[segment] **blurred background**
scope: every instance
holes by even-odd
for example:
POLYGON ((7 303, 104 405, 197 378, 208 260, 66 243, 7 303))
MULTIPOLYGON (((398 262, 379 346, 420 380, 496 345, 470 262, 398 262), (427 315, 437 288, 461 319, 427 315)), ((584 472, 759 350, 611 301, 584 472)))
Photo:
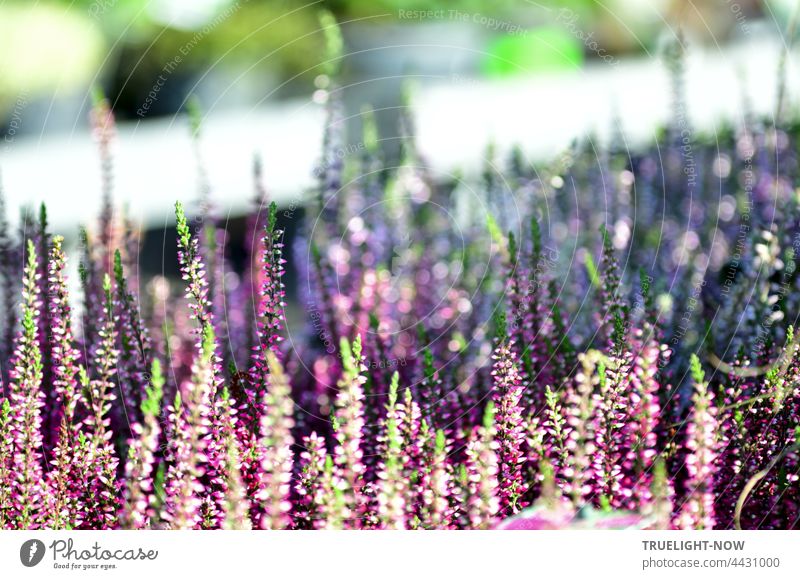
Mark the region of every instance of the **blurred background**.
POLYGON ((195 94, 203 108, 202 156, 213 195, 224 215, 238 216, 252 196, 252 155, 261 154, 267 190, 282 206, 302 206, 319 156, 331 63, 326 61, 326 26, 318 14, 325 7, 341 25, 343 44, 339 82, 351 131, 341 156, 359 151, 361 115, 365 104, 373 108, 387 158, 397 157, 397 113, 406 87, 411 87, 420 152, 440 175, 480 175, 489 143, 498 155, 517 143, 531 159, 553 159, 577 137, 621 132, 631 143, 651 139, 670 115, 670 83, 662 58, 663 47, 681 34, 688 51, 686 85, 688 116, 697 130, 711 133, 749 112, 769 116, 774 111, 780 54, 787 49, 787 102, 792 103, 797 76, 788 34, 797 2, 788 0, 470 0, 433 2, 426 0, 46 0, 5 0, 0 6, 0 178, 9 208, 47 201, 54 226, 68 234, 96 213, 100 203, 100 166, 87 122, 93 86, 103 89, 119 121, 115 150, 115 199, 147 227, 162 228, 170 219, 172 201, 197 196, 196 164, 185 114, 187 98, 195 94))

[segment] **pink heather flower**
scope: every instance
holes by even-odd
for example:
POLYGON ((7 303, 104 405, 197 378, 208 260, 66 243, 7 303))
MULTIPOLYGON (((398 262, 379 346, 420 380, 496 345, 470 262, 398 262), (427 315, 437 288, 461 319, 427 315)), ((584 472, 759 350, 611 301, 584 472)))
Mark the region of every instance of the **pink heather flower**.
MULTIPOLYGON (((403 475, 407 480, 416 481, 420 473, 422 453, 422 442, 420 438, 421 426, 421 411, 413 397, 411 388, 405 389, 403 402, 397 406, 398 421, 398 428, 402 443, 401 463, 403 475)), ((405 507, 407 512, 406 517, 408 528, 414 529, 418 527, 421 515, 421 509, 423 505, 422 488, 419 484, 406 485, 405 507)))
MULTIPOLYGON (((279 356, 279 345, 283 338, 282 334, 284 322, 284 286, 282 279, 284 274, 283 243, 283 230, 277 229, 277 207, 274 202, 270 204, 268 220, 262 240, 262 268, 261 275, 262 283, 258 310, 257 337, 258 341, 254 355, 254 363, 256 371, 266 367, 266 355, 269 350, 279 356)), ((263 379, 263 374, 255 376, 256 380, 263 379)))
POLYGON ((687 439, 686 446, 689 451, 686 461, 687 476, 686 485, 686 493, 676 524, 680 529, 713 529, 716 522, 714 508, 714 477, 716 468, 718 427, 712 393, 708 389, 704 374, 697 356, 692 354, 691 363, 691 371, 695 389, 690 419, 687 429, 687 439))
POLYGON ((500 506, 498 498, 498 462, 497 453, 498 445, 495 440, 494 413, 493 403, 490 401, 486 409, 483 426, 476 429, 468 444, 466 451, 467 457, 468 494, 466 508, 470 525, 474 529, 487 529, 491 527, 499 511, 500 506))
POLYGON ((360 335, 353 342, 352 349, 346 339, 342 339, 340 346, 344 368, 343 376, 338 383, 339 390, 335 402, 334 433, 337 444, 334 450, 334 460, 336 467, 336 478, 341 481, 343 497, 348 519, 347 524, 355 528, 361 526, 360 516, 364 514, 365 498, 362 493, 364 469, 362 442, 364 423, 364 404, 363 385, 366 380, 365 372, 368 370, 363 360, 360 335))
POLYGON ((617 509, 623 500, 623 496, 630 489, 623 489, 621 484, 623 476, 623 458, 626 452, 626 437, 628 433, 628 402, 626 392, 629 385, 628 375, 630 366, 629 356, 623 354, 622 358, 613 355, 598 364, 597 370, 600 380, 598 391, 594 395, 592 427, 594 434, 594 453, 592 459, 593 480, 594 487, 592 491, 595 499, 601 504, 606 503, 617 509))
POLYGON ((544 432, 542 443, 543 458, 548 460, 555 472, 557 483, 565 493, 569 494, 571 490, 571 482, 575 476, 572 453, 570 449, 573 429, 568 423, 557 393, 553 392, 548 386, 545 391, 546 407, 545 413, 544 432))
POLYGON ((378 472, 378 514, 382 528, 391 529, 406 529, 406 506, 405 502, 406 486, 406 479, 404 475, 402 461, 403 449, 402 451, 403 439, 399 430, 400 417, 397 406, 397 393, 399 378, 399 374, 395 372, 390 383, 389 398, 386 417, 384 421, 384 456, 378 472))
POLYGON ((212 325, 212 315, 211 304, 208 297, 208 284, 205 267, 199 255, 198 240, 191 233, 183 207, 179 201, 175 203, 176 218, 176 227, 178 239, 178 256, 181 269, 182 279, 187 282, 186 295, 193 320, 197 320, 197 343, 199 350, 202 346, 204 328, 208 325, 212 325))
POLYGON ((119 321, 119 378, 122 394, 129 420, 139 419, 137 411, 143 402, 148 384, 148 371, 150 367, 151 345, 149 333, 143 323, 136 297, 130 291, 123 267, 121 253, 115 251, 114 267, 116 286, 116 310, 119 321))
POLYGON ((62 248, 63 240, 62 236, 55 236, 52 241, 51 255, 49 265, 49 289, 48 294, 50 299, 51 323, 50 331, 53 338, 52 354, 53 358, 53 381, 55 389, 60 398, 64 417, 70 425, 74 418, 79 386, 78 381, 78 365, 80 354, 76 347, 72 327, 72 312, 69 302, 68 283, 65 273, 67 261, 62 248))
POLYGON ((443 429, 432 433, 427 422, 423 420, 420 435, 423 451, 418 485, 421 489, 421 516, 420 527, 428 529, 448 529, 455 528, 454 515, 453 509, 450 503, 453 490, 453 483, 448 458, 449 446, 443 429))
MULTIPOLYGON (((593 483, 592 463, 595 451, 594 392, 600 382, 597 369, 598 363, 602 361, 602 354, 596 350, 578 355, 577 359, 579 366, 574 378, 567 386, 564 411, 566 426, 568 430, 569 472, 570 484, 559 483, 560 488, 568 493, 575 506, 584 506, 586 501, 594 498, 595 489, 593 483)), ((563 469, 560 474, 565 475, 563 469)))
POLYGON ((59 399, 60 421, 56 446, 53 452, 52 467, 47 476, 52 502, 49 510, 52 518, 47 526, 53 528, 75 528, 79 523, 80 492, 85 482, 80 471, 82 460, 77 454, 77 432, 81 426, 75 422, 75 413, 78 400, 79 353, 75 345, 71 322, 72 317, 65 273, 66 259, 62 249, 63 237, 54 236, 49 263, 49 291, 51 317, 50 328, 52 339, 53 387, 59 399))
POLYGON ((41 389, 42 373, 41 354, 38 344, 37 324, 41 305, 37 271, 37 253, 35 245, 29 240, 27 246, 27 261, 23 277, 22 327, 15 341, 15 348, 10 374, 11 380, 9 391, 11 421, 8 426, 12 444, 11 470, 15 475, 10 482, 10 510, 5 528, 20 529, 38 529, 47 517, 43 510, 46 492, 42 468, 42 424, 41 409, 44 405, 44 398, 41 389))
POLYGON ((184 383, 176 398, 170 414, 169 452, 168 457, 169 465, 166 478, 164 519, 169 523, 171 528, 182 529, 202 528, 219 515, 215 510, 216 501, 210 496, 201 479, 206 471, 208 459, 208 445, 210 421, 210 393, 213 376, 214 336, 210 323, 203 327, 203 352, 195 359, 191 380, 184 383))
POLYGON ((292 414, 294 409, 289 382, 275 353, 268 350, 265 355, 267 378, 267 389, 264 399, 264 413, 261 419, 261 454, 260 489, 257 498, 261 502, 264 513, 260 522, 261 529, 284 529, 289 527, 291 523, 289 513, 291 506, 290 499, 291 479, 293 460, 291 448, 294 442, 291 432, 294 425, 292 414))
POLYGON ((229 405, 220 403, 219 398, 222 381, 218 343, 214 330, 214 318, 211 305, 205 267, 199 251, 197 238, 191 234, 182 205, 176 202, 176 227, 178 239, 178 254, 183 279, 187 282, 186 295, 193 318, 198 324, 193 331, 197 336, 195 346, 197 350, 195 359, 201 361, 200 366, 196 364, 191 383, 196 384, 194 390, 201 389, 195 396, 198 408, 190 407, 191 412, 197 411, 202 418, 202 430, 204 457, 204 480, 205 494, 203 498, 202 517, 204 528, 217 528, 223 521, 225 508, 224 504, 228 477, 227 468, 228 448, 227 435, 228 429, 235 429, 235 422, 229 405), (196 374, 210 372, 208 379, 196 374), (209 357, 207 369, 204 361, 207 353, 209 357))
POLYGON ((12 520, 12 504, 11 500, 13 479, 12 475, 13 443, 11 431, 11 407, 8 399, 4 398, 0 404, 0 529, 6 529, 11 528, 12 520))
POLYGON ((649 337, 643 338, 643 332, 637 331, 638 339, 635 346, 637 353, 634 359, 631 375, 631 390, 628 410, 631 444, 627 451, 625 460, 626 474, 629 478, 624 483, 630 490, 630 496, 623 506, 632 510, 652 510, 652 491, 654 468, 654 461, 658 453, 657 429, 661 412, 658 396, 659 386, 657 379, 658 365, 662 357, 662 348, 649 337))
POLYGON ((225 495, 225 517, 222 528, 228 530, 252 530, 252 525, 250 518, 250 502, 247 496, 245 487, 241 478, 241 463, 237 446, 237 440, 231 435, 228 439, 228 455, 227 459, 228 469, 228 476, 225 495))
POLYGON ((303 438, 304 451, 300 455, 300 473, 295 488, 298 498, 294 512, 295 527, 301 529, 308 529, 323 528, 323 511, 325 504, 324 492, 322 479, 324 474, 327 455, 324 439, 314 432, 303 438))
POLYGON ((319 494, 320 511, 321 517, 316 521, 315 528, 320 529, 327 529, 336 530, 353 527, 350 521, 352 511, 347 505, 347 500, 345 493, 347 486, 347 482, 338 476, 332 457, 328 455, 325 459, 319 494))
POLYGON ((129 452, 124 471, 126 484, 123 493, 123 503, 119 518, 121 528, 140 529, 149 528, 151 520, 154 516, 153 479, 155 460, 155 454, 157 450, 161 431, 159 419, 165 381, 158 358, 153 360, 151 372, 151 384, 146 393, 146 397, 142 404, 143 423, 134 423, 131 428, 134 436, 129 442, 129 452))
POLYGON ((521 377, 516 362, 516 355, 512 349, 513 343, 502 338, 496 347, 493 357, 495 361, 492 373, 494 386, 492 395, 495 409, 494 425, 496 432, 495 439, 498 445, 497 455, 498 461, 498 496, 500 503, 500 512, 504 514, 513 514, 520 510, 519 499, 526 490, 523 480, 522 465, 525 459, 522 450, 525 435, 523 425, 521 401, 522 391, 521 377))
POLYGON ((104 277, 103 288, 105 296, 105 306, 98 324, 99 329, 98 334, 99 342, 93 355, 92 370, 94 378, 90 379, 82 367, 78 370, 82 387, 88 394, 88 415, 83 423, 90 437, 86 449, 90 480, 84 496, 84 506, 86 514, 81 528, 101 529, 112 528, 116 525, 119 510, 118 487, 116 476, 118 461, 111 439, 113 435, 110 425, 109 412, 116 397, 113 393, 118 355, 115 345, 117 337, 110 279, 107 273, 104 277))

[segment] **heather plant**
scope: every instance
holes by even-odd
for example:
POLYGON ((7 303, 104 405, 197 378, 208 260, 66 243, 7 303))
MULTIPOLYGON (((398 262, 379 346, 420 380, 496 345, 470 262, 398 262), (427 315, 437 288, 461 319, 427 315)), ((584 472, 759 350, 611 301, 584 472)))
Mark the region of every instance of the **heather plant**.
MULTIPOLYGON (((413 118, 403 111, 401 159, 394 167, 380 153, 374 119, 367 113, 360 154, 346 158, 339 153, 347 139, 339 89, 332 85, 316 183, 304 215, 291 224, 261 185, 261 165, 254 164, 255 202, 247 217, 244 247, 236 247, 214 212, 211 184, 199 152, 199 202, 175 207, 179 279, 140 279, 132 224, 112 203, 114 118, 106 100, 98 99, 92 118, 103 170, 103 208, 97 224, 79 230, 77 295, 70 284, 64 238, 50 231, 44 208, 36 225, 27 214, 19 236, 0 217, 0 379, 0 526, 9 529, 523 529, 556 528, 794 529, 800 526, 800 349, 794 332, 800 298, 797 164, 800 124, 762 122, 754 117, 712 139, 691 133, 696 172, 690 184, 675 119, 653 144, 632 151, 580 141, 553 163, 534 166, 516 148, 505 165, 493 147, 478 185, 436 178, 413 139, 413 118), (297 233, 293 247, 283 248, 289 226, 297 233)), ((192 114, 193 145, 199 151, 200 115, 192 114)))

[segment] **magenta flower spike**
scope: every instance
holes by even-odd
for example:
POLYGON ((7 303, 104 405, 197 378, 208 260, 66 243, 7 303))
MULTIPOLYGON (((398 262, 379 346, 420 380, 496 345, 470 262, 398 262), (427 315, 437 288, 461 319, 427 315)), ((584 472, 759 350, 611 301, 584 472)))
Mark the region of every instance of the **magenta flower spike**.
POLYGON ((291 448, 294 443, 291 431, 294 426, 293 414, 294 406, 291 396, 291 388, 287 377, 275 353, 268 350, 265 355, 267 378, 267 389, 264 399, 264 413, 261 418, 261 432, 260 449, 261 463, 259 491, 257 498, 262 503, 263 515, 260 522, 261 529, 286 529, 292 524, 289 512, 291 507, 290 496, 293 457, 291 448))
POLYGON ((500 509, 500 503, 498 497, 498 458, 497 453, 498 445, 495 439, 494 415, 495 411, 491 400, 486 408, 483 426, 475 430, 468 444, 466 452, 467 458, 468 494, 466 508, 471 528, 478 529, 487 529, 492 527, 500 509))
POLYGON ((394 372, 390 385, 389 396, 384 423, 384 449, 383 458, 378 470, 378 512, 381 528, 398 530, 406 528, 406 480, 403 470, 403 438, 400 432, 399 425, 401 418, 397 405, 397 392, 399 380, 399 374, 394 372))
POLYGON ((199 251, 198 240, 191 233, 182 205, 176 202, 176 227, 178 239, 178 254, 183 279, 187 282, 186 295, 193 318, 197 324, 193 331, 197 337, 195 342, 196 352, 192 379, 186 384, 192 384, 193 402, 187 399, 187 405, 190 413, 196 413, 195 418, 201 421, 203 444, 204 482, 206 494, 203 498, 203 528, 216 528, 223 522, 225 509, 224 503, 227 490, 228 468, 227 461, 229 453, 227 437, 228 429, 235 429, 235 421, 229 405, 220 403, 222 381, 221 360, 218 354, 219 346, 214 329, 214 319, 204 264, 199 251), (207 369, 209 376, 204 376, 207 369))
POLYGON ((685 466, 687 470, 686 491, 676 523, 680 529, 713 529, 716 522, 714 507, 714 478, 716 469, 718 425, 716 415, 716 409, 713 404, 713 396, 709 389, 698 357, 694 354, 691 359, 691 371, 695 392, 692 400, 694 405, 691 412, 687 430, 687 438, 686 447, 689 452, 685 466))
POLYGON ((599 387, 594 396, 593 409, 592 430, 594 434, 594 452, 592 458, 592 467, 594 478, 593 498, 601 505, 606 504, 619 509, 630 489, 623 488, 623 459, 627 452, 627 438, 629 434, 629 408, 628 404, 629 372, 630 365, 629 356, 623 354, 619 356, 613 354, 597 365, 597 372, 599 376, 599 387))
POLYGON ((116 473, 119 462, 112 441, 113 433, 110 423, 110 412, 113 401, 117 399, 115 394, 118 353, 115 346, 117 336, 110 277, 106 273, 103 284, 105 299, 103 313, 98 323, 98 335, 99 341, 92 358, 92 379, 83 368, 79 368, 79 376, 82 388, 87 394, 87 415, 83 425, 88 435, 80 444, 86 454, 85 459, 90 479, 83 495, 84 515, 81 528, 113 528, 116 524, 119 511, 119 485, 116 479, 116 473))
POLYGON ((419 475, 419 483, 421 499, 420 514, 420 527, 427 529, 450 529, 455 528, 454 513, 451 503, 453 492, 453 484, 450 464, 448 459, 449 445, 443 430, 433 432, 428 425, 427 421, 423 420, 420 435, 422 443, 422 452, 421 467, 419 475))
POLYGON ((13 443, 11 429, 11 407, 8 399, 4 397, 0 403, 0 529, 10 529, 13 523, 12 500, 12 475, 13 443))
POLYGON ((129 441, 128 458, 125 465, 125 487, 123 493, 122 507, 119 518, 120 526, 127 529, 143 529, 150 528, 152 519, 155 515, 154 505, 155 503, 153 477, 161 430, 159 419, 161 412, 161 402, 165 381, 159 360, 154 358, 151 368, 151 381, 141 408, 143 419, 143 423, 134 423, 131 428, 134 437, 129 441))
POLYGON ((118 369, 122 394, 129 420, 138 420, 140 407, 145 399, 148 382, 148 371, 151 365, 151 342, 149 333, 142 320, 137 299, 129 288, 122 262, 121 253, 117 250, 114 257, 114 268, 116 288, 115 297, 116 314, 119 319, 118 349, 120 353, 118 369))
POLYGON ((203 351, 195 360, 191 380, 184 383, 176 398, 170 413, 169 450, 168 454, 169 466, 166 477, 165 500, 163 517, 171 528, 180 529, 202 528, 210 525, 220 517, 224 520, 224 513, 218 513, 217 498, 225 498, 212 496, 203 481, 203 476, 208 469, 209 458, 208 449, 211 407, 210 402, 210 393, 214 377, 213 367, 214 345, 213 327, 207 323, 203 329, 203 351))
POLYGON ((630 444, 624 461, 627 479, 624 484, 631 491, 623 506, 632 510, 652 511, 655 507, 652 493, 654 470, 654 462, 658 454, 657 430, 661 416, 661 411, 658 395, 660 386, 657 380, 657 375, 659 364, 665 355, 658 343, 638 329, 634 347, 638 353, 634 358, 631 376, 631 391, 628 411, 630 444))
POLYGON ((542 454, 549 462, 556 475, 556 482, 565 494, 573 493, 572 485, 576 474, 571 442, 574 430, 568 422, 558 394, 552 391, 548 386, 545 391, 546 406, 543 432, 541 435, 542 454))
POLYGON ((525 436, 522 414, 521 400, 523 387, 512 342, 501 337, 493 355, 495 361, 492 373, 493 381, 493 399, 495 411, 494 422, 496 433, 498 468, 498 494, 500 512, 506 515, 513 515, 521 509, 518 502, 525 491, 522 468, 525 459, 522 448, 525 436))
POLYGON ((364 468, 362 443, 364 424, 364 402, 363 385, 366 380, 365 374, 367 370, 362 354, 360 336, 357 336, 351 347, 347 339, 342 339, 340 346, 344 368, 343 376, 337 384, 339 390, 335 401, 334 436, 337 443, 334 450, 335 476, 343 485, 342 491, 347 518, 346 525, 357 529, 361 526, 365 508, 365 498, 363 494, 363 482, 364 468))
POLYGON ((10 508, 7 517, 7 528, 22 529, 38 529, 48 517, 44 509, 46 490, 43 477, 42 409, 44 405, 44 397, 41 390, 42 368, 37 326, 41 304, 37 270, 37 252, 34 243, 29 240, 27 246, 27 261, 23 276, 22 327, 17 336, 10 374, 9 396, 11 420, 8 425, 12 447, 11 470, 15 475, 10 482, 10 508))
POLYGON ((75 420, 76 410, 79 400, 79 352, 76 347, 72 327, 72 312, 70 307, 67 281, 65 273, 66 261, 62 246, 64 240, 60 235, 53 237, 49 264, 48 295, 50 299, 53 372, 53 386, 59 400, 58 411, 53 413, 60 423, 56 445, 47 478, 52 502, 50 512, 52 518, 47 526, 53 528, 76 528, 80 522, 79 515, 83 508, 80 502, 80 492, 85 481, 80 470, 83 462, 77 451, 79 447, 77 433, 81 427, 75 420))
POLYGON ((324 526, 325 489, 323 487, 323 479, 327 454, 324 439, 314 431, 308 436, 304 437, 303 442, 304 451, 300 455, 300 473, 294 489, 298 499, 293 513, 295 529, 318 529, 324 526))

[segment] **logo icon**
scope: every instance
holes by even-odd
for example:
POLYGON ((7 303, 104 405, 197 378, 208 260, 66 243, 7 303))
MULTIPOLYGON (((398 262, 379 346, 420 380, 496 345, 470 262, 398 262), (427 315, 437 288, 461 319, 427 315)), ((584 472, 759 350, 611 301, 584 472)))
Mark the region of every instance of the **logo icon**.
POLYGON ((23 565, 27 567, 33 567, 40 563, 45 554, 45 544, 40 540, 34 538, 23 543, 20 549, 20 559, 23 565))

